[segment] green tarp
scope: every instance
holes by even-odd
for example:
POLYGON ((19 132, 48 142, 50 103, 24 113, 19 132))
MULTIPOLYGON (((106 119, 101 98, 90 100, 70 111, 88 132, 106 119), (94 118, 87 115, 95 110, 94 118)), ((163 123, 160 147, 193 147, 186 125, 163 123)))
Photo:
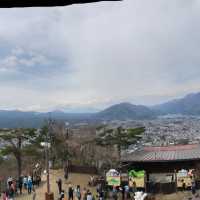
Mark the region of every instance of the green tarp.
POLYGON ((128 173, 129 177, 139 178, 143 178, 145 173, 145 171, 144 170, 138 171, 133 170, 129 171, 129 175, 128 173))

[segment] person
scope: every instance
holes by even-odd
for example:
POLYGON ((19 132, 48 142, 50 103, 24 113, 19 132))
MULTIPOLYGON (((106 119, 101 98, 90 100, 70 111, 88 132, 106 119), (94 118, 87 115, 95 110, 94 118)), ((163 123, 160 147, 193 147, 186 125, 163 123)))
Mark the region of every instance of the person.
POLYGON ((3 191, 3 200, 8 200, 8 195, 7 191, 3 191))
POLYGON ((17 181, 15 180, 13 180, 12 186, 14 190, 14 193, 17 194, 17 188, 18 190, 17 185, 17 181))
POLYGON ((101 200, 103 200, 104 196, 104 191, 103 193, 102 185, 100 184, 98 184, 96 190, 98 195, 98 199, 101 200))
POLYGON ((184 179, 181 180, 182 184, 182 191, 185 191, 186 189, 186 184, 184 179))
POLYGON ((33 190, 33 200, 36 200, 36 192, 34 187, 33 190))
POLYGON ((62 190, 62 180, 59 178, 57 182, 59 194, 61 194, 62 190))
POLYGON ((124 187, 125 195, 125 199, 129 199, 129 186, 126 184, 124 187))
POLYGON ((28 180, 27 186, 28 192, 28 194, 31 194, 32 190, 32 187, 33 185, 31 177, 29 175, 28 180))
POLYGON ((87 200, 87 191, 85 187, 84 186, 82 193, 83 200, 87 200))
POLYGON ((8 189, 10 187, 13 181, 12 177, 9 177, 7 181, 7 183, 8 189))
POLYGON ((193 196, 196 192, 196 185, 194 180, 193 179, 191 188, 192 190, 192 191, 193 196))
POLYGON ((64 191, 63 189, 60 193, 59 200, 63 200, 64 198, 64 191))
POLYGON ((93 200, 93 198, 92 194, 88 189, 87 193, 86 200, 93 200))
POLYGON ((90 184, 90 186, 94 186, 94 176, 92 176, 94 175, 90 176, 89 186, 90 184))
POLYGON ((13 198, 16 192, 16 184, 14 183, 16 183, 13 179, 11 186, 10 184, 10 189, 12 193, 13 198))
POLYGON ((81 194, 80 185, 77 185, 75 192, 77 200, 81 200, 81 194))
POLYGON ((25 175, 23 179, 24 189, 27 189, 28 177, 26 176, 25 175))
POLYGON ((23 178, 24 177, 20 176, 18 182, 18 186, 20 194, 21 196, 22 192, 23 182, 23 178))
POLYGON ((97 193, 99 193, 99 200, 103 200, 104 198, 104 194, 103 190, 101 190, 97 193))
POLYGON ((120 187, 122 195, 122 200, 126 199, 125 198, 125 187, 123 185, 121 189, 120 187))
POLYGON ((114 200, 117 200, 118 199, 117 190, 115 186, 113 186, 112 195, 114 200))
POLYGON ((41 180, 41 176, 39 175, 37 175, 36 178, 36 184, 39 188, 41 180))
POLYGON ((14 191, 13 187, 10 186, 8 190, 8 199, 11 200, 14 198, 14 191))
POLYGON ((70 183, 68 190, 68 200, 73 200, 73 188, 71 184, 70 183))
POLYGON ((68 161, 66 161, 64 168, 64 177, 66 181, 68 178, 68 161))
POLYGON ((134 191, 131 191, 135 194, 136 191, 137 193, 137 186, 135 180, 133 183, 132 190, 134 191))

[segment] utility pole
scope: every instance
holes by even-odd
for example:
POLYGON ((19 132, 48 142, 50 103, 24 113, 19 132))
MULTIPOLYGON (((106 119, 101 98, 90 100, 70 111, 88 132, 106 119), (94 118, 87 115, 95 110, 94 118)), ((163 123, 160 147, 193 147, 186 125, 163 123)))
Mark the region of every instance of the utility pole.
POLYGON ((50 180, 49 165, 49 149, 51 145, 50 140, 50 133, 52 126, 52 122, 50 119, 48 122, 48 129, 46 137, 46 163, 47 179, 47 187, 46 200, 54 200, 54 194, 51 192, 50 187, 50 180))
POLYGON ((49 165, 49 149, 51 145, 50 141, 49 140, 51 125, 51 121, 49 121, 48 124, 48 129, 46 133, 46 137, 44 142, 41 143, 41 146, 44 146, 45 150, 45 160, 47 180, 47 192, 45 194, 45 200, 54 200, 54 194, 51 192, 50 187, 50 180, 49 165))
POLYGON ((49 168, 49 148, 48 141, 46 141, 45 150, 46 154, 45 158, 46 156, 46 165, 47 179, 47 192, 49 195, 50 191, 50 183, 49 168))

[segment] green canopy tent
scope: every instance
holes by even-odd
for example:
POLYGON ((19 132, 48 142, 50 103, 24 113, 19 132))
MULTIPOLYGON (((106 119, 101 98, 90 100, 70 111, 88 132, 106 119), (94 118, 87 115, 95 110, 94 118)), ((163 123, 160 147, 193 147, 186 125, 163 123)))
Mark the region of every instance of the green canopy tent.
POLYGON ((45 7, 62 6, 66 6, 74 4, 79 4, 90 3, 104 1, 121 1, 119 0, 0 0, 0 8, 4 8, 21 7, 45 7))

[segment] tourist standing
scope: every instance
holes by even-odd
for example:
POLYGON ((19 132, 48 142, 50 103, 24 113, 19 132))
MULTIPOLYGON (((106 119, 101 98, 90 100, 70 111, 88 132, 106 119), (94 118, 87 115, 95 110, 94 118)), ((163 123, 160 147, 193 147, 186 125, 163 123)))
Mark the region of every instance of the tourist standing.
POLYGON ((81 200, 81 194, 80 185, 77 185, 76 190, 75 188, 75 193, 77 200, 81 200))
POLYGON ((73 200, 73 188, 71 184, 70 183, 68 190, 68 200, 73 200))
POLYGON ((3 200, 8 200, 8 195, 6 191, 4 191, 3 194, 3 200))
POLYGON ((64 194, 64 190, 62 190, 59 197, 59 200, 63 200, 65 195, 64 194))
POLYGON ((62 180, 59 178, 57 182, 59 194, 61 194, 62 190, 62 180))
POLYGON ((93 198, 92 194, 88 189, 87 194, 86 200, 93 200, 93 198))
POLYGON ((184 179, 181 180, 182 184, 182 191, 185 191, 186 189, 186 184, 184 179))
POLYGON ((192 190, 192 191, 193 196, 196 192, 196 184, 194 180, 193 179, 191 188, 192 190))
POLYGON ((129 192, 129 187, 127 183, 124 187, 125 194, 125 198, 126 200, 129 199, 129 195, 130 197, 129 192))
POLYGON ((33 200, 36 200, 36 192, 34 188, 33 189, 33 200))
POLYGON ((27 189, 28 179, 27 175, 26 177, 25 175, 23 179, 24 189, 27 189))
POLYGON ((8 199, 11 200, 14 198, 14 191, 13 187, 10 186, 8 190, 8 199))
POLYGON ((117 190, 115 186, 113 186, 112 195, 114 200, 117 200, 118 199, 118 195, 117 190))
POLYGON ((7 187, 9 188, 13 182, 13 178, 11 177, 9 177, 7 181, 7 187))
POLYGON ((18 182, 18 186, 20 193, 21 194, 22 194, 23 180, 23 178, 24 177, 20 176, 18 182))
POLYGON ((83 200, 87 200, 87 192, 86 188, 83 188, 82 194, 83 200))
POLYGON ((104 200, 104 194, 103 190, 100 190, 99 193, 99 200, 104 200))
POLYGON ((33 185, 31 177, 29 175, 27 186, 28 190, 28 194, 31 194, 33 185))

